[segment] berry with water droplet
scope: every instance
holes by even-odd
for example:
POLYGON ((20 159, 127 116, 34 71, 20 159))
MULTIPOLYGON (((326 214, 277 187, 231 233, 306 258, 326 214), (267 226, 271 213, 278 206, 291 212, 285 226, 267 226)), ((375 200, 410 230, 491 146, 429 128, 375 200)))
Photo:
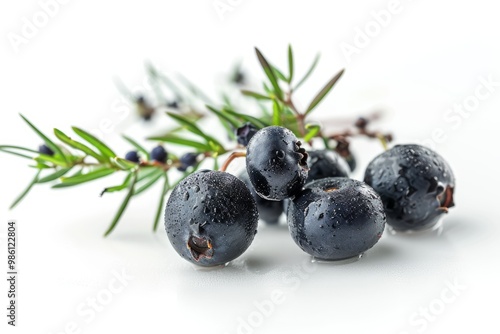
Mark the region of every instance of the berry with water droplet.
POLYGON ((256 203, 250 192, 242 181, 230 174, 223 172, 203 170, 192 174, 183 179, 173 190, 166 205, 165 216, 165 227, 170 242, 179 255, 188 261, 201 266, 213 266, 222 265, 240 256, 250 245, 257 231, 258 215, 256 203))
POLYGON ((246 158, 248 175, 256 193, 265 199, 279 201, 293 196, 301 190, 306 181, 308 174, 307 160, 308 156, 304 148, 301 147, 301 143, 290 130, 277 126, 271 126, 262 129, 257 132, 250 141, 247 147, 247 153, 246 158))
POLYGON ((366 170, 364 180, 375 189, 382 199, 387 216, 388 223, 396 230, 420 230, 434 226, 448 209, 454 206, 454 200, 455 178, 448 163, 437 153, 425 147, 418 145, 397 145, 378 156, 370 162, 366 170))
POLYGON ((324 178, 305 185, 304 189, 290 203, 287 215, 287 220, 292 237, 302 250, 318 259, 331 260, 342 260, 358 256, 372 247, 377 243, 384 229, 386 220, 382 202, 380 198, 373 189, 363 182, 346 178, 324 178))

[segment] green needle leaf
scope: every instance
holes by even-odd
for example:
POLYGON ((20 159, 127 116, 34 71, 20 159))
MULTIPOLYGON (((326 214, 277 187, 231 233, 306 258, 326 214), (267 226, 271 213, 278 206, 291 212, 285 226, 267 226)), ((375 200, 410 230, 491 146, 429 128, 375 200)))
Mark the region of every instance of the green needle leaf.
POLYGON ((68 164, 63 160, 60 159, 63 157, 57 156, 51 156, 43 154, 39 154, 39 156, 34 158, 35 161, 42 163, 49 162, 62 167, 67 167, 68 164))
POLYGON ((132 182, 130 183, 129 190, 128 192, 111 223, 104 235, 106 237, 114 230, 126 208, 127 207, 131 197, 133 196, 135 184, 136 184, 137 177, 137 173, 135 172, 134 171, 134 176, 132 182))
POLYGON ((320 58, 320 54, 317 54, 311 66, 304 76, 294 88, 293 90, 297 90, 308 78, 311 75, 318 63, 320 58))
POLYGON ((10 154, 14 155, 28 159, 32 160, 33 158, 34 157, 30 156, 20 153, 13 151, 7 150, 9 149, 0 148, 0 151, 10 154))
POLYGON ((200 89, 186 78, 182 75, 178 75, 179 79, 187 88, 194 96, 200 98, 203 102, 207 103, 212 104, 211 100, 210 99, 207 95, 203 93, 201 89, 200 89))
POLYGON ((67 173, 73 168, 71 167, 67 168, 62 168, 57 171, 46 176, 38 180, 37 183, 44 183, 52 181, 57 179, 63 176, 67 173))
POLYGON ((127 188, 134 173, 128 173, 126 177, 121 185, 110 187, 105 188, 101 193, 100 195, 101 197, 105 194, 103 193, 109 193, 123 190, 123 189, 127 188))
POLYGON ((273 70, 276 76, 276 77, 285 82, 288 82, 288 79, 286 77, 277 67, 273 66, 273 70))
POLYGON ((149 166, 147 167, 141 168, 138 173, 137 181, 135 182, 139 183, 139 182, 152 176, 152 175, 157 173, 158 169, 158 167, 149 166))
POLYGON ((137 168, 138 164, 119 157, 115 157, 115 158, 111 160, 111 163, 119 168, 123 170, 129 170, 137 168))
POLYGON ((321 128, 320 125, 316 124, 308 124, 304 127, 308 130, 309 130, 305 136, 303 138, 305 142, 308 142, 318 134, 321 128))
POLYGON ((198 142, 193 140, 182 138, 178 136, 170 135, 163 135, 165 136, 151 137, 147 139, 149 140, 167 142, 183 146, 187 146, 195 148, 198 150, 203 151, 210 151, 211 148, 207 144, 198 142))
POLYGON ((146 157, 148 161, 150 159, 150 155, 148 151, 142 146, 136 142, 136 141, 129 137, 125 135, 122 135, 123 138, 140 152, 142 152, 146 157))
POLYGON ((164 208, 164 200, 169 188, 169 182, 167 174, 164 174, 165 177, 165 181, 164 181, 162 190, 158 207, 157 206, 157 211, 154 220, 153 231, 157 231, 158 226, 159 224, 160 218, 164 208))
POLYGON ((73 131, 79 136, 83 139, 85 140, 95 147, 105 156, 111 159, 115 157, 116 155, 110 148, 101 141, 94 136, 84 130, 81 129, 77 127, 72 127, 73 131))
POLYGON ((134 196, 138 195, 144 191, 148 189, 158 181, 165 173, 163 170, 159 169, 157 171, 150 176, 149 180, 148 180, 142 185, 134 191, 134 196))
POLYGON ((37 128, 25 117, 21 114, 20 115, 27 124, 42 138, 45 143, 55 154, 60 156, 63 157, 66 162, 68 162, 66 155, 63 152, 59 146, 58 146, 50 139, 45 135, 37 128))
POLYGON ((115 169, 107 168, 100 168, 84 174, 68 177, 61 178, 62 183, 54 185, 52 188, 61 188, 73 186, 98 179, 109 175, 115 172, 115 169))
POLYGON ((41 170, 39 170, 36 174, 32 181, 31 181, 27 187, 16 199, 12 204, 10 207, 10 209, 12 209, 26 196, 33 186, 38 180, 38 178, 41 172, 41 170))
POLYGON ((263 128, 269 126, 269 124, 265 123, 265 122, 255 117, 245 114, 239 113, 235 111, 228 109, 224 109, 224 113, 225 112, 232 115, 237 118, 247 122, 249 122, 258 128, 263 128))
POLYGON ((209 105, 206 105, 206 106, 210 111, 216 115, 221 119, 225 120, 227 122, 236 129, 237 128, 241 125, 231 117, 228 115, 224 113, 224 110, 220 111, 217 109, 209 105))
POLYGON ((291 44, 289 44, 288 49, 288 58, 289 72, 289 76, 287 81, 290 85, 292 81, 294 73, 294 61, 292 48, 291 44))
POLYGON ((26 148, 18 146, 8 145, 0 145, 0 150, 7 149, 11 149, 20 150, 37 154, 39 154, 40 153, 36 150, 30 149, 31 148, 26 148))
POLYGON ((193 122, 182 116, 178 114, 167 112, 167 114, 188 130, 193 133, 204 138, 210 146, 210 142, 220 147, 224 146, 218 141, 214 138, 208 135, 207 135, 202 131, 200 129, 197 125, 193 122))
POLYGON ((271 100, 272 98, 268 96, 255 92, 247 90, 241 90, 241 93, 246 96, 248 96, 254 98, 258 100, 271 100))
POLYGON ((63 142, 72 147, 83 152, 88 155, 94 157, 97 161, 101 162, 105 162, 106 158, 100 155, 87 146, 83 144, 72 139, 61 131, 57 129, 54 129, 54 132, 55 136, 63 142))
POLYGON ((273 125, 281 125, 281 109, 279 103, 275 100, 273 100, 273 125))
POLYGON ((258 48, 255 48, 256 53, 259 61, 265 73, 269 79, 272 85, 277 96, 281 98, 283 97, 283 93, 279 85, 276 77, 275 72, 268 62, 259 50, 258 48))
POLYGON ((317 95, 310 104, 305 113, 305 115, 309 114, 322 100, 330 91, 335 84, 340 78, 343 74, 344 73, 344 69, 342 69, 339 73, 334 76, 326 85, 317 95))

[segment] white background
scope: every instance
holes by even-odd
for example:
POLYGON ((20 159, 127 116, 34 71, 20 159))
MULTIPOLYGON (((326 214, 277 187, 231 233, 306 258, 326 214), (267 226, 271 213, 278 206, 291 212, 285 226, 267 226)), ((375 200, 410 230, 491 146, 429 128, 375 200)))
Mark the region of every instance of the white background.
MULTIPOLYGON (((174 253, 162 228, 154 235, 150 228, 157 201, 158 187, 134 200, 115 232, 107 240, 101 237, 124 194, 97 197, 101 189, 120 180, 111 178, 68 190, 52 190, 47 186, 37 186, 17 208, 8 212, 9 204, 35 174, 21 158, 0 154, 0 217, 4 234, 7 218, 19 221, 19 323, 12 333, 72 333, 151 332, 244 333, 300 332, 318 330, 324 333, 425 333, 498 331, 499 269, 500 244, 497 197, 498 179, 498 132, 500 104, 500 23, 495 2, 486 0, 462 1, 401 0, 398 13, 348 60, 340 45, 353 44, 358 32, 374 22, 371 12, 387 9, 390 1, 221 1, 233 7, 220 17, 211 0, 171 1, 67 1, 36 34, 15 48, 8 38, 22 33, 24 18, 32 21, 42 8, 37 1, 3 2, 0 6, 1 37, 0 88, 1 93, 0 143, 36 147, 40 141, 17 116, 21 112, 49 134, 54 126, 70 132, 70 124, 96 131, 105 119, 114 129, 105 135, 105 141, 124 154, 128 147, 118 137, 123 132, 141 138, 170 124, 166 117, 158 116, 152 126, 139 123, 132 112, 121 121, 112 105, 122 98, 112 80, 118 77, 131 87, 141 86, 144 79, 143 61, 150 60, 168 73, 182 72, 216 99, 225 84, 224 77, 239 59, 255 83, 263 77, 252 50, 257 45, 274 63, 286 69, 286 46, 291 42, 296 52, 297 73, 303 73, 318 50, 323 55, 318 70, 297 96, 297 103, 303 108, 324 83, 342 67, 347 71, 330 97, 319 106, 316 117, 323 120, 356 116, 376 109, 385 110, 385 120, 373 126, 393 133, 398 143, 429 141, 437 130, 444 135, 434 148, 449 161, 457 177, 456 206, 446 218, 442 235, 386 236, 358 262, 344 265, 310 265, 308 256, 295 246, 285 228, 261 228, 250 250, 224 270, 198 272, 174 253), (115 272, 125 271, 132 278, 94 317, 78 311, 91 298, 104 296, 115 272), (473 100, 482 78, 497 82, 487 97, 473 100), (453 105, 480 101, 463 116, 448 114, 453 105), (284 292, 284 302, 270 306, 267 302, 277 290, 284 292), (454 282, 464 288, 443 298, 442 291, 454 282), (426 319, 418 313, 430 306, 431 318, 426 319)), ((361 165, 354 177, 361 178, 365 165, 382 150, 377 144, 359 140, 353 144, 361 165)), ((6 328, 6 281, 1 279, 2 328, 6 328)))

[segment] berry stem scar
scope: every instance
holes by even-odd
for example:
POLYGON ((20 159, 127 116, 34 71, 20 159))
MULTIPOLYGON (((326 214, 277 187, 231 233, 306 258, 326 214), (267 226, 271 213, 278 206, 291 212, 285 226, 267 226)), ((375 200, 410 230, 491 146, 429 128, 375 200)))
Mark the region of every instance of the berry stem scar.
POLYGON ((225 160, 220 169, 220 171, 225 172, 227 169, 229 165, 234 159, 242 157, 246 157, 246 152, 234 152, 225 160))

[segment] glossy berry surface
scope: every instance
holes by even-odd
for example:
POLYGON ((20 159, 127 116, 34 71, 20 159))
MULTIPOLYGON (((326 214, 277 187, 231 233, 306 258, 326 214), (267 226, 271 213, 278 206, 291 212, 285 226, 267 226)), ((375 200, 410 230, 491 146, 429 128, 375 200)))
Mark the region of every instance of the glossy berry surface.
POLYGON ((255 126, 250 123, 247 123, 240 127, 240 128, 236 129, 237 142, 241 145, 243 146, 247 146, 252 137, 256 134, 258 130, 255 126))
POLYGON ((175 187, 168 200, 165 213, 165 226, 168 237, 172 245, 179 255, 188 261, 201 266, 213 266, 222 265, 240 256, 250 245, 257 231, 258 215, 256 204, 254 199, 244 183, 233 175, 223 172, 203 170, 192 174, 185 178, 175 187))
POLYGON ((329 177, 347 177, 350 169, 347 163, 339 154, 334 151, 330 150, 317 150, 315 151, 308 151, 308 161, 307 161, 309 168, 308 177, 306 183, 316 180, 329 177))
POLYGON ((424 229, 435 225, 443 214, 448 212, 448 208, 454 206, 453 195, 455 184, 455 178, 448 164, 441 156, 429 149, 419 145, 398 145, 378 156, 369 164, 365 173, 365 182, 372 186, 382 198, 387 215, 388 222, 395 230, 415 230, 424 229))
POLYGON ((297 195, 290 203, 287 216, 288 225, 293 239, 302 250, 318 259, 331 260, 342 260, 358 256, 375 245, 381 237, 385 226, 386 218, 381 199, 372 188, 362 182, 346 178, 325 178, 307 184, 302 192, 297 195))
POLYGON ((165 163, 167 161, 168 155, 167 151, 165 150, 163 146, 159 145, 152 150, 150 154, 151 160, 156 161, 161 163, 165 163))
POLYGON ((43 144, 39 146, 38 151, 39 153, 51 156, 55 155, 54 154, 53 150, 48 147, 47 145, 43 144))
POLYGON ((269 200, 281 200, 292 197, 301 190, 308 176, 307 155, 306 151, 301 147, 301 143, 290 130, 277 126, 272 126, 261 129, 257 132, 250 141, 247 147, 246 163, 248 175, 256 193, 262 197, 269 200))
POLYGON ((125 158, 127 160, 131 162, 139 163, 140 162, 140 158, 137 152, 138 151, 130 151, 126 153, 125 158))
POLYGON ((354 155, 351 154, 345 157, 344 158, 346 162, 347 162, 351 172, 353 172, 356 168, 357 164, 356 159, 354 155))
POLYGON ((245 170, 239 177, 245 184, 249 190, 256 201, 257 207, 259 214, 259 218, 266 223, 272 225, 278 223, 280 217, 283 212, 284 205, 283 201, 271 201, 263 198, 258 195, 255 191, 249 179, 248 175, 245 170))
POLYGON ((178 167, 176 168, 180 171, 185 172, 189 167, 194 166, 197 162, 198 153, 185 153, 179 160, 179 161, 181 165, 178 167))

